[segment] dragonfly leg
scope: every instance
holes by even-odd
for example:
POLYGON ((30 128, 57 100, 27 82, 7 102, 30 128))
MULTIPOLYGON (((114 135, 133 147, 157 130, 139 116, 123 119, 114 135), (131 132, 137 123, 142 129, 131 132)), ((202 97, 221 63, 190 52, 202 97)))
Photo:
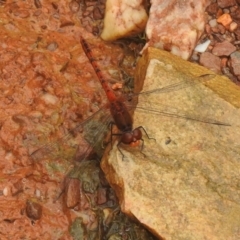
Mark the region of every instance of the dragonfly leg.
POLYGON ((124 155, 119 146, 120 146, 121 142, 120 140, 117 145, 117 148, 120 153, 121 153, 122 157, 122 161, 123 161, 125 156, 124 155))
POLYGON ((113 136, 120 136, 123 134, 121 133, 113 133, 113 125, 117 125, 113 122, 111 122, 109 123, 111 130, 111 141, 110 139, 111 143, 111 150, 113 147, 113 136))
POLYGON ((143 153, 144 143, 144 139, 142 139, 144 138, 140 139, 142 143, 141 145, 140 152, 145 158, 147 156, 143 153))
MULTIPOLYGON (((147 139, 151 139, 155 140, 156 143, 156 139, 151 137, 150 138, 147 132, 143 126, 140 126, 136 128, 141 129, 142 129, 147 137, 149 138, 147 139)), ((141 140, 143 140, 142 138, 141 140)))

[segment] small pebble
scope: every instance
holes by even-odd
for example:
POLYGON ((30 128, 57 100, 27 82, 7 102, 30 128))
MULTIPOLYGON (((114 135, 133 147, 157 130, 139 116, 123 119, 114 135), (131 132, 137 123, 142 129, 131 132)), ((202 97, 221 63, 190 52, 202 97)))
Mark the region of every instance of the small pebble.
POLYGON ((58 98, 55 96, 51 94, 47 93, 46 93, 42 95, 41 98, 46 104, 50 104, 54 105, 58 102, 58 98))
POLYGON ((96 20, 104 19, 103 18, 104 15, 103 14, 97 6, 95 9, 94 7, 93 14, 93 18, 96 20))
POLYGON ((206 40, 205 42, 197 45, 194 50, 197 52, 201 52, 202 53, 206 51, 211 42, 210 40, 206 40))
POLYGON ((220 73, 221 71, 221 62, 220 58, 216 56, 211 53, 207 52, 205 52, 201 54, 199 62, 200 64, 217 73, 220 73))
POLYGON ((40 190, 38 189, 36 189, 35 192, 36 197, 40 198, 41 194, 40 190))
POLYGON ((9 187, 5 187, 3 190, 3 194, 4 196, 8 196, 9 192, 9 187))
POLYGON ((103 204, 107 202, 107 192, 106 188, 99 188, 97 194, 97 203, 99 204, 103 204))
POLYGON ((54 51, 58 48, 58 44, 55 42, 51 42, 53 43, 50 43, 47 47, 48 50, 53 52, 54 51))
POLYGON ((216 14, 218 7, 217 3, 213 3, 209 5, 206 10, 210 15, 212 15, 216 14))
POLYGON ((229 64, 233 73, 237 76, 239 76, 240 74, 240 51, 236 51, 234 52, 230 55, 230 57, 229 64))
POLYGON ((65 192, 65 196, 64 200, 67 207, 69 208, 73 208, 77 206, 80 201, 81 196, 80 190, 81 186, 81 182, 77 179, 68 179, 68 182, 66 186, 65 192))
POLYGON ((232 22, 229 27, 229 31, 233 32, 237 29, 238 25, 236 22, 232 22))
POLYGON ((222 25, 226 27, 228 25, 232 22, 232 18, 231 17, 228 13, 225 13, 221 15, 217 20, 217 22, 222 24, 222 25))
POLYGON ((227 57, 223 57, 221 60, 221 68, 226 68, 227 67, 228 59, 227 57))
POLYGON ((75 13, 79 11, 80 6, 78 2, 76 1, 72 1, 69 3, 69 7, 71 11, 71 12, 75 13))
POLYGON ((215 19, 213 19, 209 21, 209 25, 212 27, 216 27, 217 25, 217 20, 215 19))
POLYGON ((212 53, 217 56, 228 56, 235 51, 236 51, 236 47, 234 45, 227 41, 224 41, 220 43, 216 43, 213 49, 212 48, 212 53))
POLYGON ((13 12, 14 16, 21 18, 26 18, 30 16, 30 13, 28 11, 19 9, 13 12))
POLYGON ((30 219, 35 220, 39 220, 41 218, 42 214, 42 206, 36 202, 34 202, 30 200, 28 200, 26 204, 26 214, 30 219))

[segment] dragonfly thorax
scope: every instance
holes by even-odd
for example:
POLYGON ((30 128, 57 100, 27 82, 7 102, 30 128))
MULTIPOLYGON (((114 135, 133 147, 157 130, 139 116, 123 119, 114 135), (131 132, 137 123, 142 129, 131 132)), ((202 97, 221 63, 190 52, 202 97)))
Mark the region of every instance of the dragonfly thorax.
POLYGON ((118 99, 117 100, 111 103, 110 106, 110 111, 113 118, 114 122, 119 130, 124 133, 131 132, 132 130, 133 121, 131 116, 126 106, 123 102, 118 99))

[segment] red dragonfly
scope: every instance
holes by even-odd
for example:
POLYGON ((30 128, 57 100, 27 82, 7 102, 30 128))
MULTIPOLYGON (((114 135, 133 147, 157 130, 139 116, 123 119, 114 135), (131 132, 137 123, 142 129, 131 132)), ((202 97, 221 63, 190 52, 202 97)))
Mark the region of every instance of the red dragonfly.
MULTIPOLYGON (((109 115, 104 114, 104 121, 114 123, 117 127, 120 133, 114 135, 111 131, 111 136, 115 135, 119 135, 119 140, 117 146, 121 154, 123 155, 119 147, 120 143, 126 144, 130 144, 134 145, 141 140, 142 144, 141 149, 144 143, 142 136, 142 129, 148 138, 149 138, 147 133, 141 125, 133 130, 133 120, 129 110, 137 107, 124 101, 126 98, 117 96, 108 84, 98 65, 97 61, 93 57, 91 50, 87 42, 81 36, 80 42, 84 51, 92 66, 105 92, 109 102, 109 107, 112 119, 109 118, 109 115)), ((101 112, 101 109, 91 116, 84 121, 75 129, 69 134, 65 136, 56 143, 52 144, 45 145, 40 148, 31 154, 38 159, 37 154, 41 156, 45 154, 51 153, 55 151, 57 146, 71 138, 71 133, 76 130, 88 128, 87 126, 90 121, 97 115, 101 112)), ((159 111, 158 109, 149 108, 145 111, 155 114, 171 117, 183 118, 205 123, 217 125, 230 126, 229 124, 208 118, 205 118, 197 116, 191 116, 187 114, 178 114, 170 112, 163 111, 159 111)), ((132 101, 137 98, 139 94, 165 93, 175 91, 189 87, 199 84, 198 79, 192 79, 190 80, 186 80, 175 83, 162 88, 152 90, 143 92, 142 93, 134 94, 131 97, 132 101)), ((98 139, 102 138, 101 132, 107 127, 101 129, 97 129, 94 138, 93 148, 98 139)), ((210 74, 205 74, 198 77, 204 82, 208 81, 216 75, 210 74)), ((83 160, 85 160, 90 149, 86 149, 81 155, 83 160)), ((87 139, 88 143, 92 140, 87 139)), ((144 108, 138 107, 142 110, 144 108)))

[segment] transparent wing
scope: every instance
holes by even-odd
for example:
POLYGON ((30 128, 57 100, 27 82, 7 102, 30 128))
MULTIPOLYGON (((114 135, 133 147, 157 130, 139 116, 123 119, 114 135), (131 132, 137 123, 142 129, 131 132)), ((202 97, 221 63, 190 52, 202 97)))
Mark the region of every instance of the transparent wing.
MULTIPOLYGON (((141 106, 137 106, 136 109, 136 110, 146 112, 153 114, 155 114, 173 118, 181 118, 196 121, 210 124, 226 126, 231 126, 230 124, 223 122, 207 117, 203 117, 198 114, 193 113, 189 114, 190 113, 184 113, 181 109, 181 111, 177 109, 172 108, 169 107, 170 110, 169 111, 167 106, 165 109, 167 110, 162 110, 154 108, 141 106)), ((164 107, 163 105, 162 108, 164 107)))
POLYGON ((137 95, 141 95, 155 93, 159 93, 157 94, 171 92, 176 91, 187 88, 192 87, 196 85, 198 85, 202 83, 205 83, 214 78, 217 75, 211 74, 205 74, 200 76, 191 78, 190 79, 186 79, 182 81, 172 84, 169 85, 162 88, 159 88, 152 90, 141 92, 142 93, 133 94, 133 96, 137 95))
POLYGON ((162 88, 147 91, 136 94, 129 98, 129 102, 125 103, 127 104, 129 109, 135 109, 139 111, 149 112, 148 113, 160 115, 168 117, 181 118, 187 119, 200 122, 212 124, 216 125, 231 126, 230 124, 213 119, 209 117, 203 116, 201 116, 195 112, 191 112, 191 113, 180 110, 171 106, 168 106, 161 103, 158 108, 154 108, 150 106, 145 106, 137 105, 138 101, 138 96, 141 95, 156 93, 159 94, 163 93, 167 93, 191 87, 207 82, 216 76, 217 75, 211 74, 206 74, 200 76, 196 78, 187 79, 167 86, 162 88))
POLYGON ((39 161, 44 158, 48 157, 52 160, 59 158, 64 159, 62 160, 72 161, 73 158, 75 158, 77 150, 79 154, 78 160, 82 160, 86 158, 89 152, 93 149, 100 155, 100 150, 102 146, 102 142, 104 138, 104 136, 108 130, 108 126, 111 119, 110 113, 107 112, 102 108, 96 112, 88 118, 80 123, 74 129, 70 130, 68 134, 54 142, 45 144, 32 153, 31 156, 34 161, 39 161))

